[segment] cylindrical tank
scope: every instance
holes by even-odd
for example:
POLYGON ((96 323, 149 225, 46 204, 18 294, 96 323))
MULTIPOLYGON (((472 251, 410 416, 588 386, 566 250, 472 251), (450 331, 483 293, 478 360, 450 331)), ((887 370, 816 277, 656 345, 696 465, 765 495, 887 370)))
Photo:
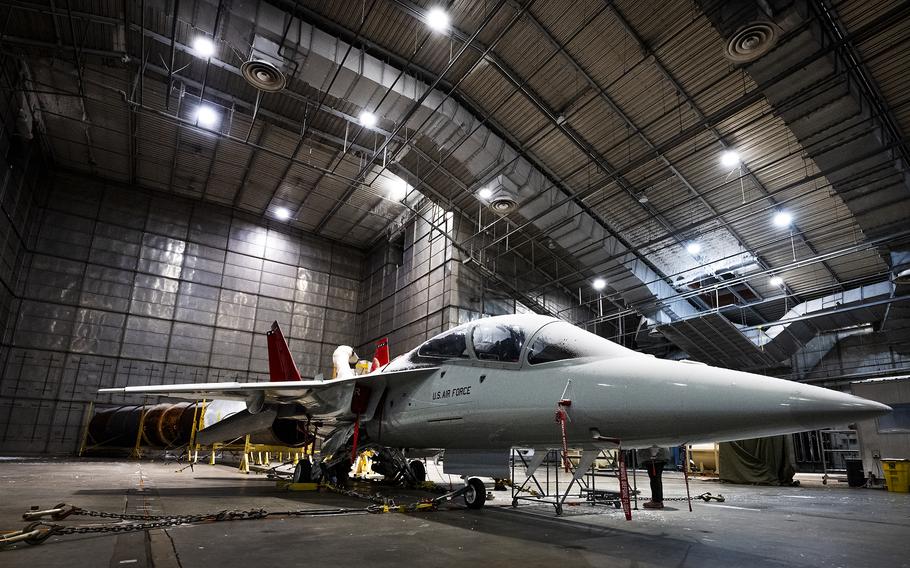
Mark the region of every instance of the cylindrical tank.
POLYGON ((106 431, 108 423, 117 407, 114 408, 100 409, 96 411, 89 424, 88 431, 90 441, 92 445, 100 445, 108 443, 106 431))
POLYGON ((169 442, 165 440, 161 431, 161 420, 163 416, 173 404, 162 403, 146 409, 145 417, 143 422, 142 435, 144 444, 154 447, 164 447, 169 445, 169 442))
POLYGON ((105 445, 127 447, 135 445, 139 434, 139 430, 143 407, 136 405, 124 406, 115 409, 107 423, 105 431, 105 445))
POLYGON ((189 443, 193 424, 193 420, 201 410, 201 403, 192 403, 184 402, 171 405, 161 416, 159 430, 164 447, 180 446, 189 443))

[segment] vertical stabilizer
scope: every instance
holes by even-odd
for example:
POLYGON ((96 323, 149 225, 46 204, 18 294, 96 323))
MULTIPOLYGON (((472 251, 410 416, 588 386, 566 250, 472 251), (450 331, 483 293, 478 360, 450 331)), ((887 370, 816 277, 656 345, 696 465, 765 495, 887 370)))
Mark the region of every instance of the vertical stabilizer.
POLYGON ((267 340, 269 363, 270 382, 283 381, 297 381, 301 380, 301 376, 297 367, 291 355, 286 341, 281 331, 277 321, 275 321, 267 333, 267 340))
POLYGON ((376 343, 376 349, 370 370, 371 372, 388 364, 390 360, 390 357, 388 343, 388 337, 380 339, 376 343))

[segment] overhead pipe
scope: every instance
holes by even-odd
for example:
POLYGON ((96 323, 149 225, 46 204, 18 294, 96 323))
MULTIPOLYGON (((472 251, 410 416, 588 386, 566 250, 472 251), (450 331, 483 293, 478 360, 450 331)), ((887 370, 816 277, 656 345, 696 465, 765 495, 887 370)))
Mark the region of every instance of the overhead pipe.
POLYGON ((176 31, 179 12, 179 8, 180 0, 173 0, 172 16, 171 23, 170 54, 170 61, 168 71, 168 78, 166 92, 166 109, 170 110, 170 94, 173 83, 173 75, 175 64, 176 31))

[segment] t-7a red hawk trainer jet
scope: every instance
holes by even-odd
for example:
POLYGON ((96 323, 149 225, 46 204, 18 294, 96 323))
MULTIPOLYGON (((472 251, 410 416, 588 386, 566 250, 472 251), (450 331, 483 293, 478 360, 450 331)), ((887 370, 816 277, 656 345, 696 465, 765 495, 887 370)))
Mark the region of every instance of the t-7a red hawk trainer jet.
MULTIPOLYGON (((186 384, 100 389, 102 393, 157 395, 197 400, 202 398, 245 401, 246 409, 198 433, 200 441, 227 439, 269 427, 277 420, 296 420, 322 441, 322 465, 311 472, 349 469, 351 452, 372 447, 379 452, 373 469, 388 475, 419 479, 424 474, 421 462, 407 462, 405 451, 445 449, 444 472, 464 476, 468 486, 464 496, 470 507, 482 507, 485 497, 483 485, 475 476, 504 477, 512 447, 543 449, 566 447, 594 451, 620 442, 625 449, 760 437, 821 428, 879 416, 892 410, 886 405, 828 389, 687 361, 663 360, 630 350, 559 319, 535 315, 509 315, 476 320, 439 334, 391 362, 379 361, 374 372, 328 380, 302 380, 277 322, 268 333, 271 382, 186 384), (565 413, 561 424, 554 423, 554 411, 565 413)), ((308 461, 295 474, 310 477, 308 461)))

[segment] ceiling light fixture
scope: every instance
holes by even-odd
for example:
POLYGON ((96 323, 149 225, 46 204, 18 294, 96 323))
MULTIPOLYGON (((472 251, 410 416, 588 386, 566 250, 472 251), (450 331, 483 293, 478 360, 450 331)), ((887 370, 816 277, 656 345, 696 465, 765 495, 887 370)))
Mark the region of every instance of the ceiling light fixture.
POLYGON ((702 247, 699 243, 695 242, 689 242, 686 247, 687 252, 692 255, 696 255, 700 253, 702 249, 702 247))
POLYGON ((215 47, 212 40, 204 36, 199 36, 194 39, 192 46, 192 48, 196 55, 202 58, 208 58, 214 55, 215 51, 215 47))
POLYGON ((450 23, 450 18, 446 11, 440 7, 434 7, 429 10, 426 15, 426 24, 434 31, 442 33, 448 30, 450 23))
POLYGON ((781 287, 782 286, 784 282, 782 278, 778 276, 772 276, 774 277, 770 278, 769 283, 773 286, 777 287, 781 287))
POLYGON ((397 176, 393 175, 391 179, 388 183, 389 191, 389 198, 395 201, 403 201, 407 195, 410 188, 409 184, 403 179, 397 176))
POLYGON ((491 189, 487 187, 480 189, 478 193, 479 197, 483 199, 488 199, 493 196, 492 195, 493 193, 491 189))
POLYGON ((720 157, 720 161, 722 166, 731 168, 736 167, 740 163, 740 159, 739 154, 735 151, 731 150, 727 150, 722 153, 720 157))
POLYGON ((216 125, 218 121, 218 113, 211 107, 207 105, 201 105, 196 109, 195 118, 198 125, 206 128, 210 128, 216 125))
POLYGON ((290 219, 291 215, 290 209, 283 207, 276 208, 274 213, 276 218, 283 221, 290 219))
POLYGON ((598 278, 594 280, 593 279, 592 286, 594 290, 599 291, 603 290, 606 286, 606 281, 602 278, 598 278))
POLYGON ((365 110, 360 113, 358 120, 360 124, 364 127, 370 129, 374 128, 377 124, 378 120, 375 114, 371 112, 365 110))
POLYGON ((779 227, 787 227, 791 224, 792 220, 792 216, 789 212, 783 211, 779 211, 775 213, 772 220, 774 224, 779 227))

